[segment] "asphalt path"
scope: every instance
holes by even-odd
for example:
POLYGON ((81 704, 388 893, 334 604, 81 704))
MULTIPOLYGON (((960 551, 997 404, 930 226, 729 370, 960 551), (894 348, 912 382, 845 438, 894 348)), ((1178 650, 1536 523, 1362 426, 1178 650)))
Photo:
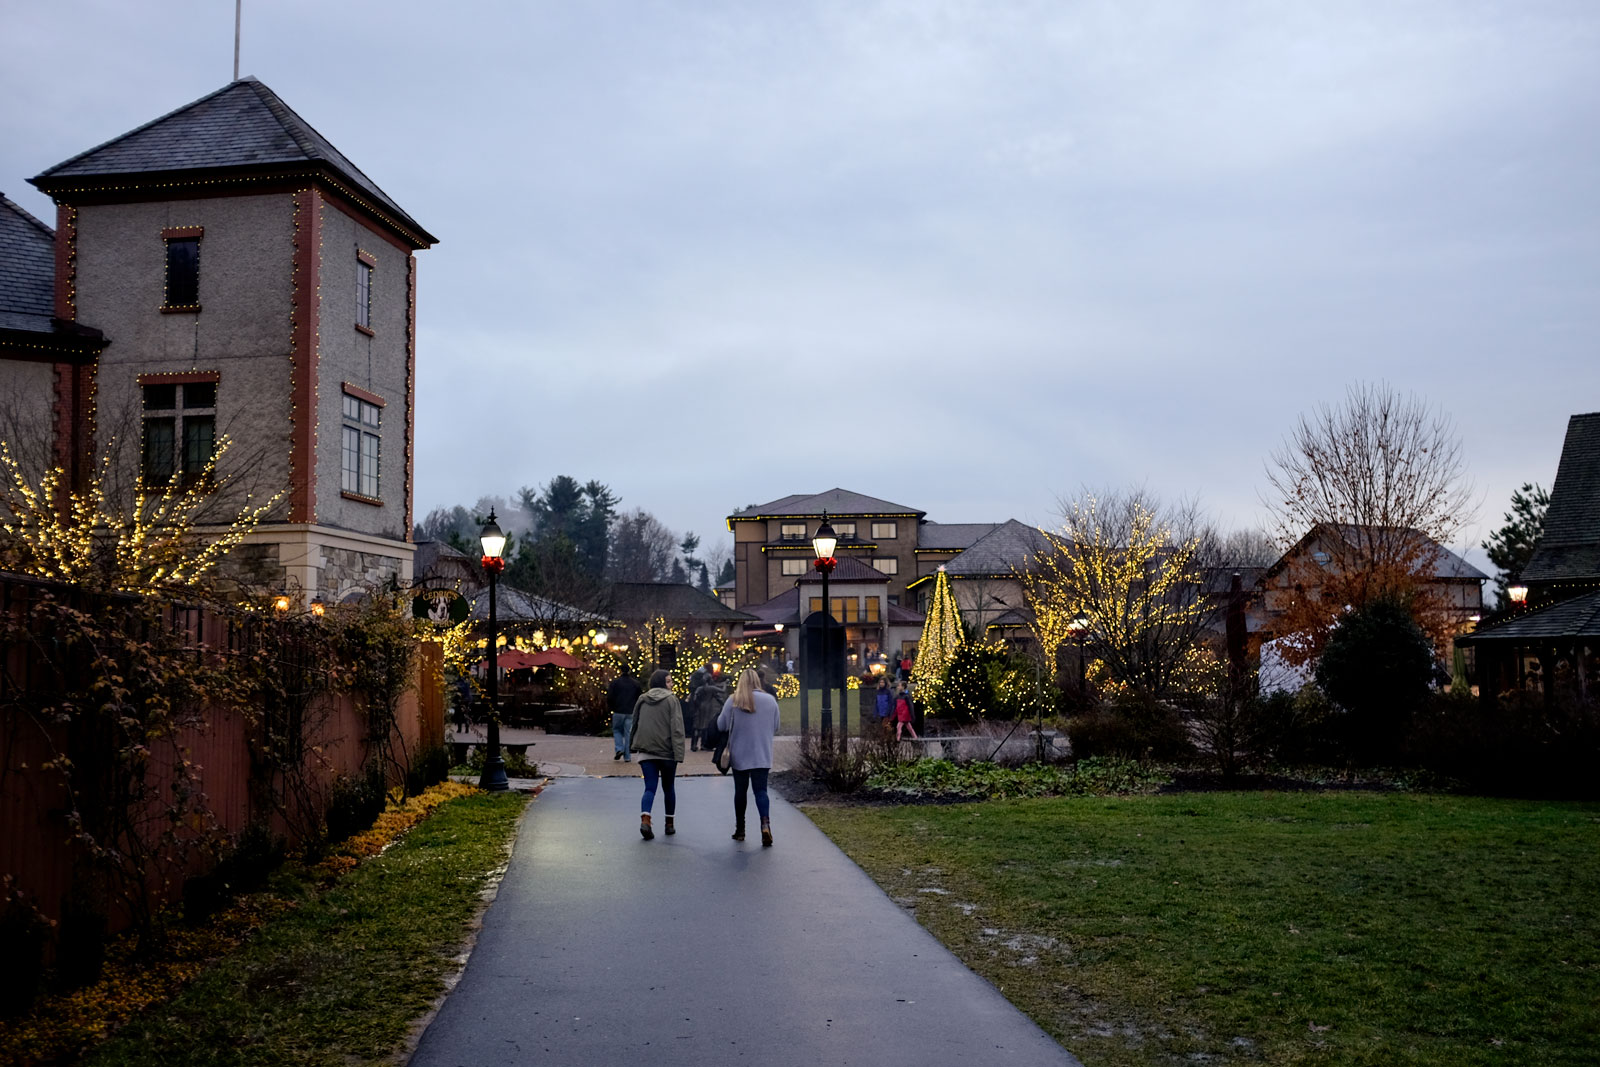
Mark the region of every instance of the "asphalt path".
POLYGON ((678 782, 678 833, 664 836, 661 795, 655 802, 656 838, 646 843, 637 832, 641 783, 631 778, 558 778, 529 807, 507 872, 463 974, 418 1045, 411 1067, 493 1067, 516 1064, 851 1065, 926 1067, 949 1064, 1082 1065, 918 925, 798 811, 774 795, 771 808, 775 847, 763 848, 752 802, 746 842, 732 842, 732 779, 698 778, 678 782))

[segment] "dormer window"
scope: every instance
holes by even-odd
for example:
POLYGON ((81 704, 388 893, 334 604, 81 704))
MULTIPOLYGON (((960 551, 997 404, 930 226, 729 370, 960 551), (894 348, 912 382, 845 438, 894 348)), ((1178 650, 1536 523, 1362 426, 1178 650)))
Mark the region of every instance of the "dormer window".
POLYGON ((166 255, 163 312, 196 312, 200 310, 199 287, 199 262, 203 227, 184 227, 162 230, 166 255))

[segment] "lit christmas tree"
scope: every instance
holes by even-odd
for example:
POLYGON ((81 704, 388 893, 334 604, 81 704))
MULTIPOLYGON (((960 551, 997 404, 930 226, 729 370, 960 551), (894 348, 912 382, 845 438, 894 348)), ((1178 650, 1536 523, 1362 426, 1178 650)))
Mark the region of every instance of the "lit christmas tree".
POLYGON ((958 607, 948 582, 945 567, 941 564, 936 575, 936 581, 918 647, 912 678, 923 700, 930 700, 936 692, 946 669, 966 641, 958 607))

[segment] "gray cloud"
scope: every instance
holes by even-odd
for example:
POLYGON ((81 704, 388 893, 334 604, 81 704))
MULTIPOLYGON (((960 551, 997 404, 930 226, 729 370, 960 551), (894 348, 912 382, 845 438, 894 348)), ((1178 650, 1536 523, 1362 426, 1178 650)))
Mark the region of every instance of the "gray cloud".
MULTIPOLYGON (((264 79, 444 242, 421 256, 418 499, 424 510, 568 473, 600 478, 674 527, 713 533, 730 506, 841 484, 924 508, 937 520, 1049 519, 1056 496, 1083 484, 1144 483, 1164 494, 1198 494, 1228 521, 1252 521, 1263 458, 1300 412, 1369 377, 1422 393, 1458 419, 1489 525, 1521 480, 1551 481, 1567 414, 1598 407, 1600 207, 1600 13, 1589 3, 1124 4, 874 3, 314 4, 246 3, 244 69, 264 79)), ((21 4, 5 18, 14 57, 0 73, 0 188, 40 214, 50 211, 22 179, 222 84, 231 61, 231 4, 21 4)))

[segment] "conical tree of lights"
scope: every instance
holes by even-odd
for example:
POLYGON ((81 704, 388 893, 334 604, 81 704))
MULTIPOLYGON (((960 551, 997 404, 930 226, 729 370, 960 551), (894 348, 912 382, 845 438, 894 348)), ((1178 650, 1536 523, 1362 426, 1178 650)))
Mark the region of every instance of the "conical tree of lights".
POLYGON ((918 647, 913 673, 913 680, 926 701, 936 692, 946 669, 965 642, 965 636, 958 608, 943 565, 937 571, 935 584, 918 647))

